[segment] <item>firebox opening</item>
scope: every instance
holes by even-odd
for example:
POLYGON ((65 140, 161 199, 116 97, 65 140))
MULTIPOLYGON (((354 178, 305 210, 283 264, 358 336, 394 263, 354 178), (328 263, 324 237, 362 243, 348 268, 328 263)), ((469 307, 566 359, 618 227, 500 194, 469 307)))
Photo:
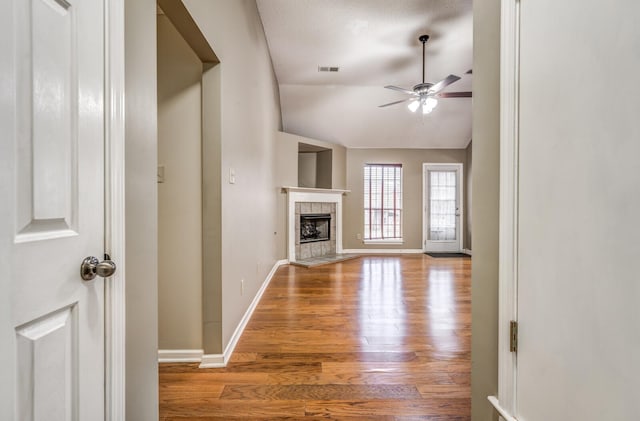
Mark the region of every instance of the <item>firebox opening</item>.
POLYGON ((330 228, 331 214, 305 214, 300 216, 300 243, 305 243, 322 241, 326 241, 330 240, 330 228))

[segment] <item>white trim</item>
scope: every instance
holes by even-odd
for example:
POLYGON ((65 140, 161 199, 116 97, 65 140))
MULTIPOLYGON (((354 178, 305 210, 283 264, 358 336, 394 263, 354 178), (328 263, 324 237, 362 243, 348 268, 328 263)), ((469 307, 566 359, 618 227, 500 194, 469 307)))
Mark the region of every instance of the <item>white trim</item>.
MULTIPOLYGON (((423 163, 422 182, 422 238, 423 252, 461 252, 463 248, 464 218, 464 165, 461 163, 423 163), (427 198, 427 175, 430 167, 435 168, 440 167, 444 168, 448 167, 453 168, 457 171, 458 178, 457 182, 458 198, 458 211, 459 209, 458 222, 459 225, 457 234, 458 238, 458 243, 457 250, 441 250, 431 247, 427 247, 428 243, 432 246, 445 240, 427 240, 427 211, 428 207, 427 198)), ((451 243, 449 240, 445 242, 451 243)))
POLYGON ((468 249, 462 249, 462 251, 461 252, 470 256, 472 256, 472 250, 468 249))
POLYGON ((300 192, 305 193, 303 192, 310 193, 336 193, 343 194, 350 193, 352 190, 334 189, 312 188, 301 187, 287 186, 282 187, 283 192, 300 192))
POLYGON ((344 249, 342 253, 349 254, 419 254, 423 253, 423 250, 419 249, 344 249))
POLYGON ((125 109, 124 96, 125 92, 124 69, 125 60, 124 23, 124 0, 106 0, 104 5, 105 33, 105 110, 105 250, 117 264, 118 268, 115 275, 105 281, 105 421, 125 421, 125 336, 126 332, 125 315, 125 164, 125 109))
POLYGON ((179 349, 177 350, 158 350, 158 363, 164 363, 195 362, 199 362, 203 359, 204 351, 200 349, 179 349))
POLYGON ((336 203, 336 220, 335 224, 336 228, 336 253, 339 254, 343 253, 342 246, 342 200, 345 190, 313 189, 302 188, 282 187, 287 190, 288 210, 287 218, 288 222, 287 227, 287 241, 288 261, 296 261, 295 248, 295 202, 311 202, 336 203))
POLYGON ((199 368, 225 368, 228 361, 228 359, 225 359, 225 354, 203 354, 199 368))
POLYGON ((518 421, 516 418, 511 415, 503 408, 498 400, 495 396, 490 396, 487 398, 492 405, 505 421, 518 421))
POLYGON ((288 264, 289 260, 279 260, 274 265, 264 281, 250 305, 243 316, 239 324, 233 334, 223 354, 208 354, 203 357, 200 366, 202 368, 225 367, 229 361, 242 334, 261 298, 278 268, 282 265, 288 264), (220 355, 222 358, 220 361, 220 355))
POLYGON ((386 239, 368 240, 367 239, 363 240, 364 245, 365 244, 376 244, 385 245, 383 244, 390 245, 400 245, 404 244, 404 243, 403 239, 386 239))
POLYGON ((517 319, 518 227, 518 140, 519 65, 520 0, 503 0, 501 10, 501 36, 500 137, 500 205, 499 234, 499 287, 498 364, 498 396, 496 401, 506 414, 515 413, 517 394, 517 355, 509 351, 509 322, 517 319))

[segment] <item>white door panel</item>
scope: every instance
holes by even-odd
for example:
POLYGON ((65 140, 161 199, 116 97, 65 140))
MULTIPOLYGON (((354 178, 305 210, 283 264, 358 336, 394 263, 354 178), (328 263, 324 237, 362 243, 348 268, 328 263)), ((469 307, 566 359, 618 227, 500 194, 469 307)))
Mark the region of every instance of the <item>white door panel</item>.
POLYGON ((0 382, 9 382, 8 389, 13 391, 15 404, 13 420, 104 420, 104 280, 100 278, 84 283, 80 277, 80 265, 85 256, 94 255, 102 259, 104 250, 104 21, 102 0, 26 0, 13 2, 13 23, 0 27, 0 38, 13 41, 11 45, 3 44, 3 60, 9 60, 10 66, 2 67, 0 76, 10 88, 13 101, 13 122, 2 135, 12 144, 14 153, 0 157, 0 163, 13 171, 11 179, 4 180, 12 194, 2 204, 2 214, 9 217, 2 223, 12 227, 12 238, 1 247, 11 256, 11 319, 2 324, 8 323, 12 335, 1 339, 12 344, 16 378, 3 377, 0 382))
POLYGON ((517 357, 516 418, 520 420, 575 420, 590 421, 639 419, 640 402, 637 398, 640 387, 640 311, 640 288, 635 262, 640 254, 640 226, 636 223, 640 210, 638 158, 640 154, 640 126, 638 122, 640 95, 637 72, 640 67, 640 28, 637 23, 640 7, 636 1, 620 0, 609 5, 601 2, 536 0, 521 2, 519 136, 518 300, 519 346, 517 357))

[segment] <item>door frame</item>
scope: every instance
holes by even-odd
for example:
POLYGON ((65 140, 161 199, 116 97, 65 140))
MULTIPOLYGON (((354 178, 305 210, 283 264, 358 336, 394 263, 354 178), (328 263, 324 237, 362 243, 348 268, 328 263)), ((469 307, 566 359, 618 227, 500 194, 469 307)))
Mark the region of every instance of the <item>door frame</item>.
POLYGON ((519 260, 518 248, 519 214, 518 192, 519 182, 518 174, 519 156, 519 117, 520 11, 520 0, 501 0, 500 113, 500 206, 499 229, 499 292, 498 361, 498 396, 487 397, 491 403, 504 419, 510 421, 515 419, 517 404, 516 400, 517 374, 517 354, 510 352, 509 339, 510 321, 518 321, 517 299, 519 260))
POLYGON ((104 108, 105 126, 105 250, 117 264, 118 268, 114 276, 105 280, 105 421, 125 420, 125 336, 126 332, 125 315, 125 77, 124 0, 105 0, 104 7, 105 31, 104 38, 105 72, 104 108))
POLYGON ((459 230, 458 237, 458 252, 462 252, 463 248, 464 216, 463 197, 464 199, 464 188, 463 184, 464 176, 464 167, 462 163, 423 163, 422 180, 422 246, 423 252, 434 251, 432 250, 427 250, 427 243, 428 211, 429 207, 427 190, 428 188, 427 177, 428 171, 430 167, 455 167, 458 173, 457 188, 459 216, 458 217, 459 230))

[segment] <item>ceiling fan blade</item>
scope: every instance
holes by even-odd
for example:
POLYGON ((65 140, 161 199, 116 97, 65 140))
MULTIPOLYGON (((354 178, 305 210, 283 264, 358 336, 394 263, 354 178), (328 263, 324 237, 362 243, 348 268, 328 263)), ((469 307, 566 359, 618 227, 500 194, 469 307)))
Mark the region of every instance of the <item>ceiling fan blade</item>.
POLYGON ((468 91, 464 91, 466 92, 444 92, 437 95, 438 98, 465 98, 472 97, 472 92, 468 91))
POLYGON ((384 86, 384 88, 385 88, 401 92, 414 96, 420 96, 416 92, 406 89, 391 85, 384 86))
POLYGON ((461 79, 460 77, 450 74, 449 76, 433 85, 428 91, 431 94, 437 93, 439 92, 449 85, 461 79))
POLYGON ((385 107, 401 103, 408 101, 416 100, 413 98, 409 98, 407 99, 401 100, 385 104, 377 106, 380 107, 385 107))

